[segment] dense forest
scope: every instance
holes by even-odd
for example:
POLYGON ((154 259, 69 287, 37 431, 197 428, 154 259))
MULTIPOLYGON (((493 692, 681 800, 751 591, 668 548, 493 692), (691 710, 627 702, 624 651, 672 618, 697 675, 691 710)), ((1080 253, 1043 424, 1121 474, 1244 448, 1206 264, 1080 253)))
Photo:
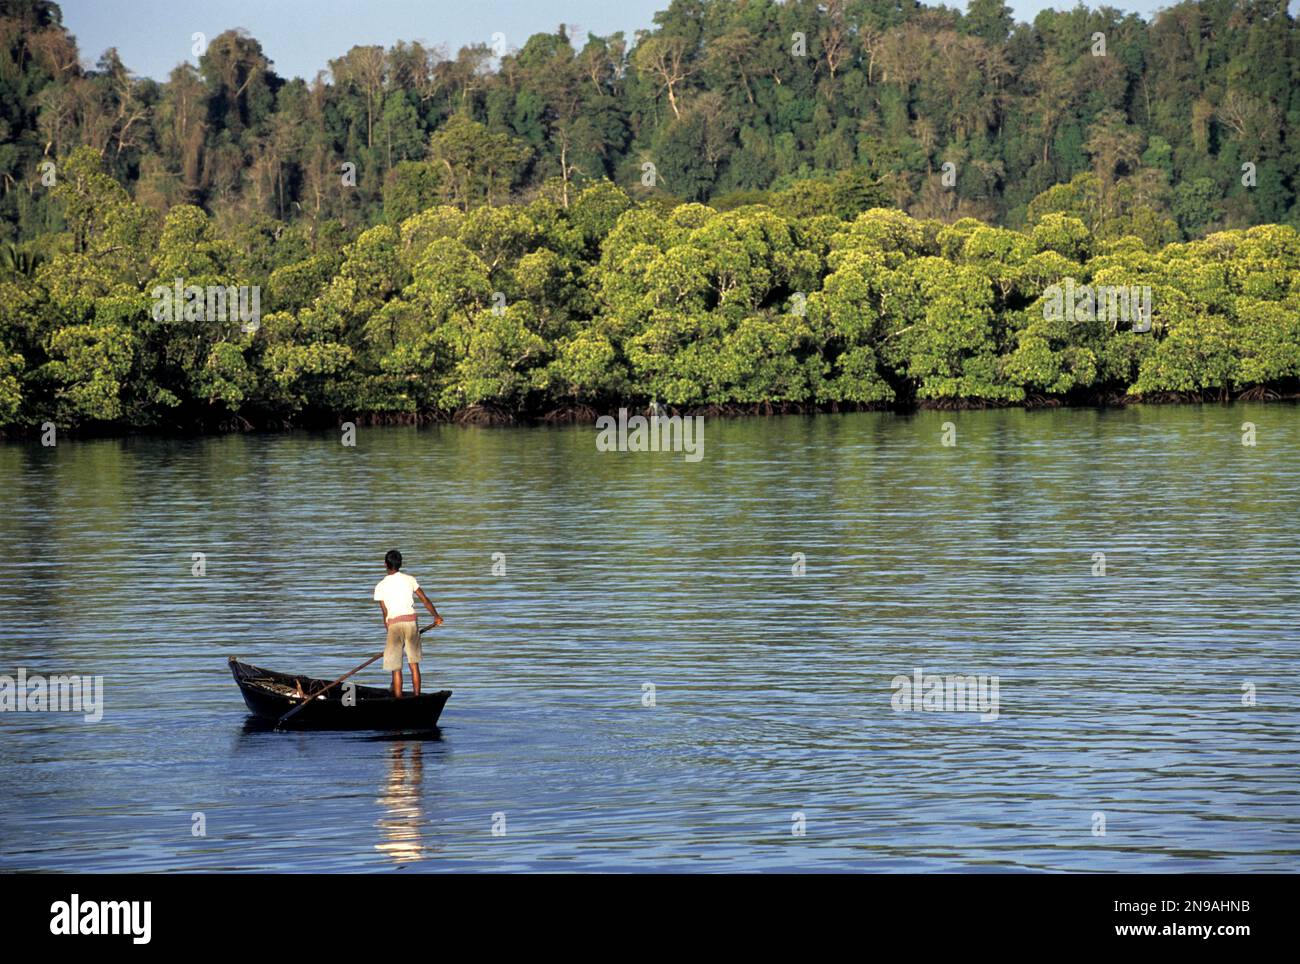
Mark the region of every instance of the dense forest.
POLYGON ((1031 25, 1014 23, 1001 0, 971 0, 966 12, 887 0, 677 0, 636 38, 536 34, 520 48, 353 47, 310 82, 280 79, 255 39, 236 29, 201 42, 165 83, 135 77, 110 48, 90 70, 48 0, 0 0, 0 425, 182 429, 303 423, 338 418, 585 416, 613 405, 658 403, 682 411, 1008 403, 1293 394, 1300 378, 1299 35, 1283 1, 1181 3, 1146 20, 1111 9, 1042 12, 1031 25), (1147 313, 1104 311, 1106 292, 1139 292, 1147 313), (253 297, 253 320, 213 304, 212 291, 253 297))

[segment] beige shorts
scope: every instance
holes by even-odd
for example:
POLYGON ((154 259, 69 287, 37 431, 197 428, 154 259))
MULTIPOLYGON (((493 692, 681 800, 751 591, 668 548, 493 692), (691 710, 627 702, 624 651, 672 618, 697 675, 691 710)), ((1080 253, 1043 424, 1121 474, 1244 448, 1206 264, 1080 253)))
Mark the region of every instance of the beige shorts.
POLYGON ((383 660, 383 670, 394 671, 401 669, 403 648, 408 664, 419 665, 422 656, 421 642, 416 621, 404 621, 390 624, 387 628, 387 637, 383 660))

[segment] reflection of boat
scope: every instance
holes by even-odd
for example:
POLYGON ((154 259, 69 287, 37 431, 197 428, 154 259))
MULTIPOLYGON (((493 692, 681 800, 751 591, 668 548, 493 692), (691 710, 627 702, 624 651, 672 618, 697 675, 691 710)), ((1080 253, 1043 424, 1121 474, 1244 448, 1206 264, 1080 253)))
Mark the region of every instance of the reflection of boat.
POLYGON ((397 742, 388 749, 388 778, 376 802, 386 811, 376 822, 382 838, 375 846, 377 850, 395 862, 404 863, 421 859, 424 854, 421 829, 423 813, 420 803, 420 793, 423 765, 423 747, 419 741, 397 742), (409 762, 407 756, 408 747, 410 752, 409 762))
MULTIPOLYGON (((343 696, 346 686, 337 686, 312 700, 285 725, 292 728, 309 729, 380 729, 422 731, 435 729, 444 705, 452 694, 449 690, 394 698, 388 689, 357 685, 354 689, 355 701, 344 702, 343 696)), ((330 681, 260 669, 230 656, 229 666, 250 711, 266 720, 277 721, 302 702, 302 695, 324 688, 330 681)))

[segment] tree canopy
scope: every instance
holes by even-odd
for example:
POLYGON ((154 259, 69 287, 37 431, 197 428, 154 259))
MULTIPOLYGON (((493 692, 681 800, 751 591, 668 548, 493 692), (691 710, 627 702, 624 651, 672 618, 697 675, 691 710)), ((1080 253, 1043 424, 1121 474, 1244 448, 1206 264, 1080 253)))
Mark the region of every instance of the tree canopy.
POLYGON ((732 206, 803 181, 853 171, 878 183, 890 205, 948 222, 967 216, 1023 227, 1035 198, 1058 185, 1071 185, 1050 203, 1081 213, 1092 230, 1167 242, 1260 223, 1295 222, 1300 118, 1300 34, 1284 0, 1185 0, 1145 19, 1110 7, 1042 11, 1031 24, 1015 23, 1001 0, 970 0, 967 10, 872 0, 676 0, 633 38, 539 34, 497 56, 485 45, 449 51, 416 43, 352 47, 310 82, 280 78, 257 39, 235 29, 216 36, 161 83, 135 77, 112 48, 88 69, 50 0, 0 0, 0 241, 23 242, 61 225, 40 167, 84 145, 100 151, 109 172, 138 202, 163 213, 176 203, 196 204, 224 223, 263 215, 284 221, 339 219, 356 228, 378 223, 393 205, 407 215, 433 199, 461 206, 533 197, 549 179, 560 179, 562 203, 584 183, 608 179, 627 189, 641 188, 647 164, 654 166, 653 190, 673 198, 732 206))
POLYGON ((1300 380, 1300 246, 1296 226, 1297 31, 1282 2, 1185 2, 1145 20, 1110 9, 1041 13, 1032 25, 1014 24, 1004 3, 973 0, 967 12, 891 2, 676 0, 636 39, 537 35, 493 64, 489 48, 353 47, 313 83, 279 79, 255 38, 227 31, 162 84, 134 78, 112 50, 84 70, 56 5, 45 0, 0 0, 0 232, 0 427, 200 428, 354 418, 549 416, 650 401, 679 410, 982 404, 1292 393, 1300 380), (190 294, 256 294, 256 319, 204 313, 190 294))

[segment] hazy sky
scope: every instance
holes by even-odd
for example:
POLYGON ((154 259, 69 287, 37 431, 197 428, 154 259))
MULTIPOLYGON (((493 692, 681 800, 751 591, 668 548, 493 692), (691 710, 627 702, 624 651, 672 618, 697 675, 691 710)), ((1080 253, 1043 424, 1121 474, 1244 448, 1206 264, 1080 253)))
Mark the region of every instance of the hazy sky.
MULTIPOLYGON (((578 26, 578 38, 589 32, 603 35, 622 30, 630 38, 636 29, 652 26, 652 14, 668 5, 668 0, 371 0, 103 0, 60 0, 65 25, 76 36, 83 58, 92 65, 106 48, 116 46, 124 63, 138 74, 162 80, 182 60, 191 59, 192 33, 203 32, 209 39, 227 28, 244 27, 258 40, 280 76, 312 78, 327 62, 357 44, 391 45, 399 39, 446 45, 451 52, 474 42, 491 43, 493 33, 503 33, 508 46, 518 47, 533 33, 553 31, 560 23, 578 26)), ((1073 7, 1073 0, 1009 0, 1018 20, 1031 20, 1040 9, 1073 7)), ((1169 3, 1161 0, 1113 0, 1107 5, 1148 15, 1169 3)), ((950 6, 965 6, 965 0, 948 0, 950 6)))

